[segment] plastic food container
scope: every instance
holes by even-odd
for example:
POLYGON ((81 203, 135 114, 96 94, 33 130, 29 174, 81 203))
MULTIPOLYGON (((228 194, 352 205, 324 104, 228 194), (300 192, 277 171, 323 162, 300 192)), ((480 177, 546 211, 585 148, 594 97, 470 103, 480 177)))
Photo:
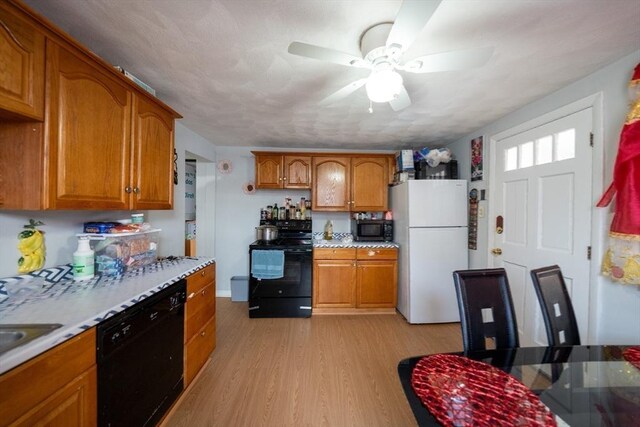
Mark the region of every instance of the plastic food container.
POLYGON ((109 230, 120 224, 116 222, 85 222, 83 228, 84 233, 100 234, 109 232, 109 230))
POLYGON ((144 221, 144 214, 142 213, 136 213, 138 214, 133 214, 131 215, 131 219, 132 223, 137 224, 142 224, 144 221))
POLYGON ((160 229, 153 229, 149 230, 132 233, 92 234, 79 234, 78 236, 89 235, 91 247, 95 253, 95 272, 102 275, 111 276, 121 275, 127 271, 146 266, 157 261, 157 253, 160 229))

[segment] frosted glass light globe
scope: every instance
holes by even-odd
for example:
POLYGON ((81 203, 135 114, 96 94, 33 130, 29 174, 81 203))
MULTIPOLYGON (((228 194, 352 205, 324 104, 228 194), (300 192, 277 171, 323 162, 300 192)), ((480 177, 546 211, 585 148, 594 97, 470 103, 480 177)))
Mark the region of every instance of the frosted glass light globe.
POLYGON ((403 80, 400 74, 391 69, 384 69, 382 70, 372 72, 366 83, 366 91, 369 98, 372 102, 381 103, 390 101, 397 97, 402 89, 403 80))

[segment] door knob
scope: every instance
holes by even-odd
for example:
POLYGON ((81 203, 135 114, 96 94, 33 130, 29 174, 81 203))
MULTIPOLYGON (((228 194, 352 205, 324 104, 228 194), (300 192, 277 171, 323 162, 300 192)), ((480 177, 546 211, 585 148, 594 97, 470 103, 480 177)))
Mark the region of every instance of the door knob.
POLYGON ((494 255, 501 255, 502 253, 502 249, 500 248, 495 248, 491 250, 491 253, 494 255))

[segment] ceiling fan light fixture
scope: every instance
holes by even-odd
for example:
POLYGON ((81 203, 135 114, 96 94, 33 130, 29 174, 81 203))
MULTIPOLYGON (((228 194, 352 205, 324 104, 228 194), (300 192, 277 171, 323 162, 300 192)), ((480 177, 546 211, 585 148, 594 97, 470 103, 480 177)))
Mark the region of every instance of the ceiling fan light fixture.
POLYGON ((369 98, 372 102, 382 103, 391 101, 397 97, 402 90, 403 84, 402 76, 393 69, 383 69, 372 72, 366 83, 366 91, 369 98))

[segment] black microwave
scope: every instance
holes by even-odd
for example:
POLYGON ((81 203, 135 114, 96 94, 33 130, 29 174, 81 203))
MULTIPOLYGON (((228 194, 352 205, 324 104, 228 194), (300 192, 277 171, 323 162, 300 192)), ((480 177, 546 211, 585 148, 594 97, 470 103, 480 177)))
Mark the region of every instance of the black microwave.
POLYGON ((367 219, 361 220, 351 219, 351 233, 353 236, 355 241, 387 241, 389 242, 393 240, 393 220, 372 220, 374 219, 366 220, 367 219))

